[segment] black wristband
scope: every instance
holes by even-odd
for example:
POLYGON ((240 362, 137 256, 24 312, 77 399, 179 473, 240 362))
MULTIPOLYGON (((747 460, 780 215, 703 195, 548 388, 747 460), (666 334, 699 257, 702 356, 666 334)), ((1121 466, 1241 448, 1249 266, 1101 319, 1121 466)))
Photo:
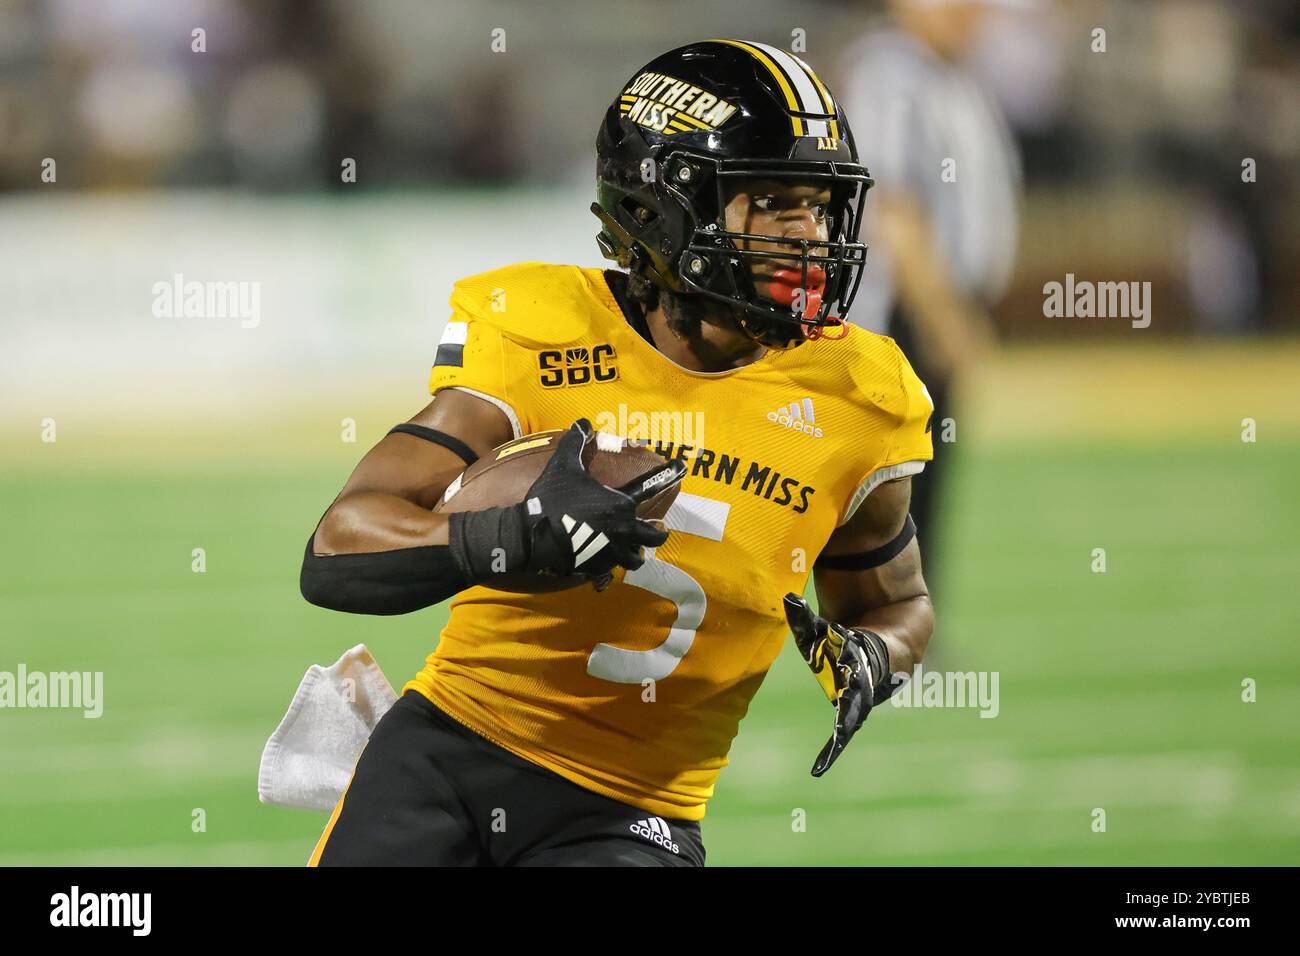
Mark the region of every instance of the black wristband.
POLYGON ((864 638, 867 654, 873 674, 878 676, 873 689, 873 706, 880 704, 889 698, 896 688, 890 672, 890 658, 887 646, 881 636, 872 631, 855 627, 856 632, 864 638))
POLYGON ((451 513, 449 517, 449 543, 451 555, 467 580, 473 583, 490 583, 492 577, 501 573, 526 571, 531 551, 523 504, 514 506, 492 508, 481 511, 451 513))

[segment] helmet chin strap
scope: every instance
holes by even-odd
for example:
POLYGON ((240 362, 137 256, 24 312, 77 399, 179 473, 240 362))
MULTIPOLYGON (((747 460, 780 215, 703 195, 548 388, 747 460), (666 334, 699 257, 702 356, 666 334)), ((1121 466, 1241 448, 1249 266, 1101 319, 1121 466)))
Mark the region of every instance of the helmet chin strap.
POLYGON ((783 344, 779 344, 764 337, 764 332, 751 327, 752 321, 750 314, 742 311, 741 316, 738 320, 738 324, 744 334, 754 342, 767 348, 783 351, 792 350, 804 341, 797 336, 792 336, 783 344))
POLYGON ((848 323, 842 317, 828 316, 826 320, 826 324, 814 327, 807 332, 807 339, 811 341, 821 339, 832 341, 840 340, 847 336, 849 329, 848 323), (834 335, 828 334, 828 329, 839 329, 839 334, 834 335))
POLYGON ((803 337, 791 336, 787 344, 781 345, 775 344, 764 337, 764 332, 751 327, 755 322, 751 314, 741 309, 741 316, 737 321, 743 333, 752 340, 766 347, 784 351, 793 349, 803 342, 820 340, 835 341, 845 338, 849 331, 849 324, 845 319, 835 316, 828 316, 821 325, 814 325, 805 321, 796 320, 803 328, 803 337), (837 334, 830 334, 833 329, 837 334))
MULTIPOLYGON (((828 316, 824 324, 816 324, 812 321, 820 310, 822 301, 822 288, 816 287, 806 290, 807 297, 803 317, 799 319, 792 311, 790 321, 799 323, 803 335, 792 334, 784 345, 777 345, 763 339, 763 332, 750 328, 751 324, 761 324, 762 319, 755 321, 747 310, 742 310, 741 328, 748 337, 762 345, 781 350, 790 350, 803 342, 824 339, 833 341, 844 338, 848 331, 847 325, 842 318, 828 316), (833 335, 827 334, 829 328, 839 329, 839 334, 833 335)), ((770 301, 782 306, 793 306, 795 292, 788 283, 772 283, 770 301)), ((789 277, 798 277, 799 273, 792 270, 777 270, 777 278, 785 271, 789 277)))
MULTIPOLYGON (((751 286, 749 291, 754 297, 747 301, 695 288, 687 293, 717 300, 731 307, 732 321, 748 339, 763 347, 780 351, 788 351, 806 342, 825 338, 832 341, 844 338, 849 330, 842 318, 830 316, 818 323, 815 316, 822 309, 825 280, 821 275, 809 276, 812 280, 807 286, 803 284, 804 270, 776 269, 768 296, 759 296, 751 286), (803 290, 805 296, 803 317, 798 316, 793 310, 796 288, 803 290), (774 340, 769 333, 779 333, 786 321, 795 324, 796 328, 774 340), (770 310, 771 306, 790 309, 788 316, 770 310), (829 328, 836 328, 839 334, 826 334, 829 328)), ((740 264, 738 260, 732 260, 733 267, 740 264)))

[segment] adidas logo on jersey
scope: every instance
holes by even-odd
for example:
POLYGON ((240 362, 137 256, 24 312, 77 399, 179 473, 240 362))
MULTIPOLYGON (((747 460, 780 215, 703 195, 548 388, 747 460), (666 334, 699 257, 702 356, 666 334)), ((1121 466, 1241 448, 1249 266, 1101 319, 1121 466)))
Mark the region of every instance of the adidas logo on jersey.
POLYGON ((605 547, 610 541, 603 532, 592 537, 594 530, 585 522, 578 525, 575 519, 565 513, 561 519, 565 529, 571 535, 571 544, 575 555, 574 568, 579 567, 605 547))
POLYGON ((817 438, 823 437, 823 430, 815 425, 815 419, 812 398, 806 397, 799 402, 792 403, 788 406, 780 408, 767 414, 768 420, 786 427, 817 438))
POLYGON ((671 841, 671 832, 666 821, 658 817, 650 817, 630 824, 630 831, 670 851, 675 854, 679 854, 679 845, 671 841))

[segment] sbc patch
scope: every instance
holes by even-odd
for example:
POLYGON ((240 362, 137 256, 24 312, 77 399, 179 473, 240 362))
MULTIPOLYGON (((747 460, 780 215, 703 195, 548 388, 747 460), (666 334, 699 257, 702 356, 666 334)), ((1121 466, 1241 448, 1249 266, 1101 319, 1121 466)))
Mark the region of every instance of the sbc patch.
POLYGON ((543 387, 552 388, 583 385, 593 382, 609 382, 617 379, 616 353, 612 345, 601 343, 591 348, 577 347, 560 350, 546 350, 538 353, 539 381, 543 387))

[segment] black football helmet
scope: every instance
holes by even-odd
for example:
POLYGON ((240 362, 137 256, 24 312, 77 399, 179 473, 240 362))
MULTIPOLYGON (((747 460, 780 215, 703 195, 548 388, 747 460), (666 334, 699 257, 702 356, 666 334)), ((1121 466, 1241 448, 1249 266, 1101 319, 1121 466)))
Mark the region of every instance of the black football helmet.
POLYGON ((859 159, 844 111, 808 65, 788 52, 752 41, 711 40, 680 47, 655 59, 632 77, 607 111, 597 136, 597 201, 590 207, 604 225, 597 239, 604 256, 643 273, 662 289, 706 296, 740 309, 740 326, 755 340, 772 348, 787 349, 840 325, 859 284, 866 246, 858 241, 862 200, 873 182, 859 159), (728 231, 725 224, 726 184, 743 176, 803 185, 823 184, 831 190, 827 240, 785 238, 728 231), (751 275, 753 262, 779 259, 772 295, 788 293, 788 303, 759 298, 751 275), (744 241, 761 241, 767 249, 745 250, 744 241))

